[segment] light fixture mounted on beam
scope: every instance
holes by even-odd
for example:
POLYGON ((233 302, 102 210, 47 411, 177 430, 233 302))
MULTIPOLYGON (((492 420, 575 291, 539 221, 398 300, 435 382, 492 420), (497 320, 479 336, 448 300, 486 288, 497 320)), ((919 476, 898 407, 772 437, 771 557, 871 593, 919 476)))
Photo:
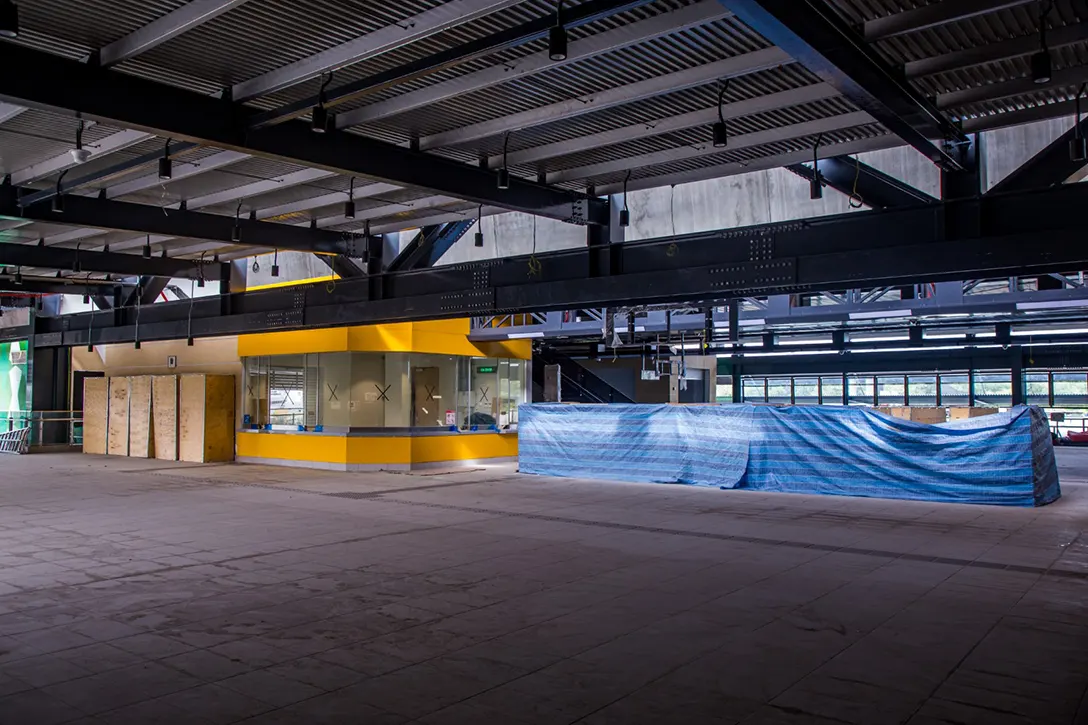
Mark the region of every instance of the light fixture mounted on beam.
POLYGON ((152 250, 150 242, 150 234, 148 234, 145 244, 142 250, 142 255, 144 259, 150 259, 152 255, 152 250))
POLYGON ((482 221, 483 215, 482 213, 483 205, 481 204, 478 211, 477 230, 474 239, 474 246, 481 249, 484 245, 484 236, 482 230, 482 221))
POLYGON ((1088 83, 1084 83, 1078 90, 1075 101, 1074 135, 1069 144, 1070 160, 1074 162, 1084 162, 1088 161, 1088 145, 1081 129, 1081 100, 1087 89, 1088 91, 1088 83))
POLYGON ((329 125, 330 115, 325 105, 327 101, 326 95, 326 91, 333 78, 333 73, 330 71, 322 82, 318 96, 318 104, 312 108, 311 115, 311 128, 314 133, 326 133, 329 125))
POLYGON ((556 62, 565 61, 568 56, 568 37, 566 29, 563 25, 561 16, 563 0, 558 0, 556 11, 556 23, 549 31, 549 57, 551 61, 556 62))
POLYGON ((349 198, 344 207, 344 216, 348 219, 355 219, 356 215, 356 208, 353 195, 355 177, 352 175, 349 185, 349 198))
POLYGON ((503 163, 497 174, 497 185, 498 189, 503 190, 509 189, 510 185, 510 176, 508 168, 508 150, 510 134, 509 131, 504 135, 503 148, 503 163))
POLYGON ((728 133, 723 111, 724 97, 731 79, 727 78, 720 86, 717 98, 718 121, 712 126, 712 139, 714 148, 725 148, 728 144, 728 133))
POLYGON ((823 139, 823 134, 819 134, 813 147, 813 166, 812 170, 813 174, 810 183, 810 199, 815 200, 822 199, 823 195, 823 188, 818 165, 818 151, 823 139))
POLYGON ((56 183, 55 192, 51 204, 51 208, 54 213, 60 214, 64 212, 64 198, 62 184, 64 178, 68 170, 66 169, 59 175, 56 183))
POLYGON ((75 164, 81 164, 85 163, 91 158, 91 152, 83 147, 83 135, 85 128, 85 123, 81 116, 79 118, 76 133, 76 146, 69 151, 75 164))
POLYGON ((0 37, 9 38, 16 38, 19 34, 19 25, 18 8, 12 0, 0 0, 0 37))
POLYGON ((240 218, 240 213, 243 201, 240 201, 237 206, 234 223, 231 234, 231 242, 237 243, 241 241, 240 218))
POLYGON ((623 196, 624 204, 623 209, 620 210, 618 223, 620 227, 628 227, 630 224, 630 214, 628 206, 628 184, 632 174, 631 170, 628 170, 624 178, 623 185, 623 196))
POLYGON ((1047 17, 1053 8, 1055 0, 1048 0, 1039 16, 1039 28, 1040 50, 1031 56, 1030 63, 1033 82, 1037 84, 1044 84, 1050 82, 1052 78, 1052 61, 1046 39, 1047 17))
POLYGON ((163 156, 158 163, 158 178, 161 180, 170 180, 172 177, 172 161, 169 154, 169 148, 171 139, 167 139, 164 149, 163 156))
POLYGON ((280 274, 280 269, 278 263, 278 248, 274 252, 274 256, 273 263, 271 267, 271 277, 278 278, 280 274))

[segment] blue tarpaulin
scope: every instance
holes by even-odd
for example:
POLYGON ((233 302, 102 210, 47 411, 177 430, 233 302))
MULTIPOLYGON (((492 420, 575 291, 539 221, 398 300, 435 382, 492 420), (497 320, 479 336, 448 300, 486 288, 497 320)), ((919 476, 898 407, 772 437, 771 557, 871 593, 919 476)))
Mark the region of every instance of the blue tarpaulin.
POLYGON ((684 484, 798 493, 844 495, 1025 506, 1048 504, 1061 496, 1047 419, 1038 408, 1019 407, 1008 412, 939 425, 921 424, 854 407, 782 407, 743 405, 702 406, 533 404, 519 408, 519 463, 521 472, 544 475, 684 484))

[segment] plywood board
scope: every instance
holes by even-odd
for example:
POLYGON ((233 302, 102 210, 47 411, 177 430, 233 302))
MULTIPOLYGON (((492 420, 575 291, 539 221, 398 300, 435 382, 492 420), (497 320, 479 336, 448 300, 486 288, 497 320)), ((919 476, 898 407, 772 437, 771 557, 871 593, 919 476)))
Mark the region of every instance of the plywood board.
POLYGON ((152 380, 150 376, 136 376, 129 378, 129 448, 128 455, 132 457, 149 458, 153 457, 152 418, 152 380))
POLYGON ((205 393, 206 375, 181 375, 179 379, 178 410, 179 429, 178 440, 179 460, 190 462, 204 462, 204 445, 205 393))
POLYGON ((129 379, 124 377, 111 377, 109 381, 109 396, 107 453, 111 455, 127 456, 129 444, 129 379))
POLYGON ((107 451, 108 401, 108 379, 104 377, 89 377, 84 379, 83 406, 83 453, 105 455, 107 451))
POLYGON ((152 420, 153 454, 157 460, 178 461, 178 378, 172 374, 164 376, 154 376, 152 380, 152 420))
POLYGON ((205 419, 204 458, 205 462, 218 462, 233 461, 235 456, 235 405, 236 397, 234 376, 208 375, 206 380, 205 403, 205 419))

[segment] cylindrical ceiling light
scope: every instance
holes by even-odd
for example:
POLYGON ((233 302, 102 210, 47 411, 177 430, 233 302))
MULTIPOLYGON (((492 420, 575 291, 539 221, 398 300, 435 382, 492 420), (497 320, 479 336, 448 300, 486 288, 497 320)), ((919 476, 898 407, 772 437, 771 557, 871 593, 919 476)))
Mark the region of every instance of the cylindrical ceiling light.
POLYGON ((567 59, 568 43, 567 31, 563 25, 561 16, 562 8, 562 0, 558 0, 556 14, 556 23, 549 31, 549 59, 554 62, 564 61, 567 59))

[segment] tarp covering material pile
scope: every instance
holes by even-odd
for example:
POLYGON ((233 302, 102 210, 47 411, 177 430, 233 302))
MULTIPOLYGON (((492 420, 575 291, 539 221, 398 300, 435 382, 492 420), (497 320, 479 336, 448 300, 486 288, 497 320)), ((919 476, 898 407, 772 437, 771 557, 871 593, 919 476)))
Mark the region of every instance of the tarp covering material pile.
POLYGON ((519 466, 522 473, 644 482, 658 482, 797 493, 846 495, 951 502, 1030 506, 1049 504, 1060 496, 1057 469, 1046 416, 1037 408, 1019 407, 1007 412, 933 426, 886 416, 864 408, 752 406, 600 405, 534 404, 519 408, 519 466))

